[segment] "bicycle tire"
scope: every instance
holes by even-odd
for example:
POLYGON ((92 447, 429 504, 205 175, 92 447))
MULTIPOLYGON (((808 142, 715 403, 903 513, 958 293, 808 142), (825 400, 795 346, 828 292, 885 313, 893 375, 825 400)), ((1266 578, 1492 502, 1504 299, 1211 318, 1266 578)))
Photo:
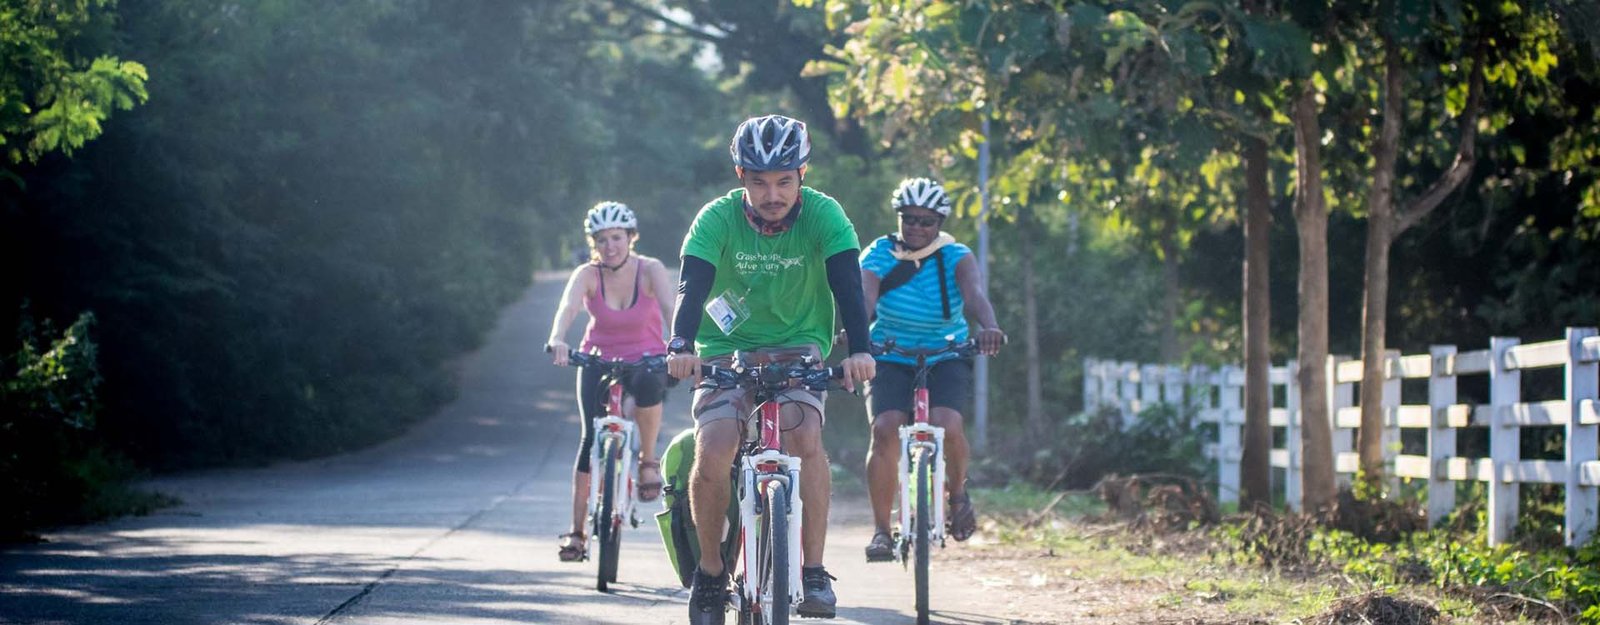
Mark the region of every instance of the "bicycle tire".
POLYGON ((603 444, 604 467, 600 509, 595 521, 596 527, 595 536, 598 542, 599 560, 596 589, 601 592, 607 592, 609 584, 616 581, 620 552, 620 523, 615 510, 617 488, 621 485, 620 479, 621 452, 619 442, 608 437, 603 444))
POLYGON ((760 542, 762 568, 761 572, 763 593, 769 599, 765 614, 758 609, 758 618, 762 625, 788 625, 790 615, 790 583, 788 496, 788 489, 780 482, 769 483, 761 527, 765 534, 760 542))
POLYGON ((918 625, 930 625, 929 605, 929 572, 931 551, 930 547, 931 537, 930 522, 932 511, 932 481, 930 452, 923 450, 917 453, 915 464, 916 494, 914 528, 915 526, 914 550, 915 604, 918 625))

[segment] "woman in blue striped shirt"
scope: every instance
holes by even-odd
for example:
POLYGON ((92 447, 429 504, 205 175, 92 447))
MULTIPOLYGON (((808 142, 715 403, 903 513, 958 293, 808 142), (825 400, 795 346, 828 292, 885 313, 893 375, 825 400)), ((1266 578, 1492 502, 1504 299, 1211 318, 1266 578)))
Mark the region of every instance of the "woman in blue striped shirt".
MULTIPOLYGON (((1006 340, 982 285, 980 271, 970 249, 940 229, 952 211, 949 196, 938 182, 925 178, 910 178, 900 183, 890 203, 899 216, 899 232, 878 238, 861 254, 861 269, 867 309, 873 316, 870 335, 875 343, 891 339, 904 349, 935 349, 970 338, 968 316, 976 323, 974 337, 982 354, 993 355, 1006 340)), ((877 374, 868 387, 868 406, 873 438, 866 463, 876 531, 866 550, 868 561, 893 560, 890 513, 898 487, 898 428, 910 420, 915 361, 901 355, 880 355, 877 374)), ((951 354, 938 358, 929 373, 930 423, 944 429, 950 537, 964 541, 976 530, 976 517, 965 487, 969 450, 960 415, 970 401, 973 385, 970 361, 951 354)))

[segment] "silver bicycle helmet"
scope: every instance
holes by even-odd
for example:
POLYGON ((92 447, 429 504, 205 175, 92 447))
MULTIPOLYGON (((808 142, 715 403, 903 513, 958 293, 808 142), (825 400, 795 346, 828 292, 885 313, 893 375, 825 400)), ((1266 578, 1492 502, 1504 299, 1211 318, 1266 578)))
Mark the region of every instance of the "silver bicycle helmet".
POLYGON ((637 230, 638 222, 634 213, 624 204, 612 201, 604 201, 597 204, 588 211, 585 221, 585 230, 586 234, 592 235, 600 231, 613 228, 621 228, 629 230, 637 230))
POLYGON ((808 161, 811 146, 805 123, 780 115, 769 115, 747 119, 738 126, 730 143, 730 152, 734 164, 748 171, 778 171, 797 170, 808 161))
POLYGON ((898 211, 907 207, 919 207, 935 211, 943 217, 949 217, 952 207, 951 199, 940 183, 928 178, 919 177, 904 179, 893 193, 891 202, 893 210, 898 211))

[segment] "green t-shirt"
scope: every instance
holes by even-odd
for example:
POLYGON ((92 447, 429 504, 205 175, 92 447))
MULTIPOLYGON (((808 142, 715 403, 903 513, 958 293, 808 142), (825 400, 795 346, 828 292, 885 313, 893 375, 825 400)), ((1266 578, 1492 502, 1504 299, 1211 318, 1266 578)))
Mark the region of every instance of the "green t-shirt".
POLYGON ((744 214, 744 189, 736 189, 704 206, 696 216, 683 243, 681 255, 698 257, 716 266, 716 276, 707 301, 725 294, 742 297, 750 316, 727 334, 704 311, 695 349, 702 355, 720 355, 747 348, 815 344, 825 357, 830 351, 835 320, 835 300, 827 281, 825 260, 836 253, 859 250, 859 241, 853 226, 838 201, 809 187, 802 187, 800 215, 789 231, 773 236, 762 235, 749 225, 744 214))

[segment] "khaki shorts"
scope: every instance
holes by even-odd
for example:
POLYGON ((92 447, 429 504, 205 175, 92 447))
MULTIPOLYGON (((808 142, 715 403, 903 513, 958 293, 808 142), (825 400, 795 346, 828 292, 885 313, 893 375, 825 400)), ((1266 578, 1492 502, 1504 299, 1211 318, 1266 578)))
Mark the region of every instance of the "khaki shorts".
MULTIPOLYGON (((708 422, 726 419, 738 419, 748 433, 756 416, 753 392, 746 389, 719 389, 704 381, 695 389, 692 400, 692 411, 697 427, 708 422)), ((765 348, 741 352, 749 364, 797 361, 808 355, 820 363, 820 351, 813 345, 787 347, 765 348)), ((823 419, 823 409, 826 393, 803 388, 796 388, 783 391, 777 398, 779 405, 800 404, 809 408, 803 414, 815 414, 819 420, 823 419)), ((735 359, 733 353, 704 358, 704 364, 720 367, 731 367, 735 359)), ((798 428, 799 423, 784 422, 783 430, 798 428)))

